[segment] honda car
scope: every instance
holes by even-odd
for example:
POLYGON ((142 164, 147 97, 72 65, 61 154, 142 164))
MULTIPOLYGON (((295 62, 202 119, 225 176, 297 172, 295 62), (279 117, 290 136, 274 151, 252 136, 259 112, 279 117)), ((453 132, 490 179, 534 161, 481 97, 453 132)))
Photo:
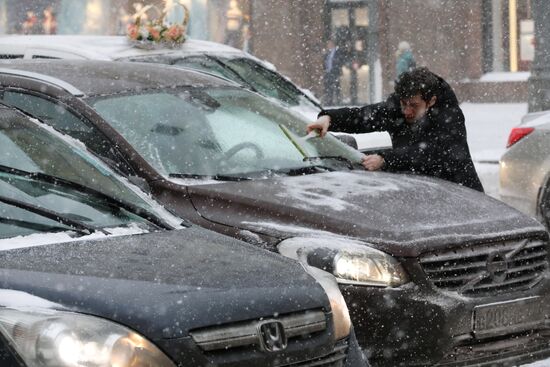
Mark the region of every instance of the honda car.
POLYGON ((362 359, 346 359, 351 327, 345 303, 333 278, 324 272, 314 271, 315 279, 296 262, 187 223, 165 211, 136 188, 118 179, 107 166, 96 160, 79 143, 16 111, 0 105, 0 141, 4 150, 0 161, 0 365, 4 367, 142 366, 157 367, 193 366, 364 366, 362 359))

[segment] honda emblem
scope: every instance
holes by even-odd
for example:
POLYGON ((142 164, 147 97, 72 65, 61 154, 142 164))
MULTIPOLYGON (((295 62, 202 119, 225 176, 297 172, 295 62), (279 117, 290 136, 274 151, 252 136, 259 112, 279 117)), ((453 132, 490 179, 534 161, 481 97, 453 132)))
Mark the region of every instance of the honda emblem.
POLYGON ((258 326, 258 333, 260 345, 261 350, 267 352, 278 352, 286 349, 287 345, 287 338, 285 334, 284 326, 281 322, 273 320, 268 320, 261 322, 258 326))

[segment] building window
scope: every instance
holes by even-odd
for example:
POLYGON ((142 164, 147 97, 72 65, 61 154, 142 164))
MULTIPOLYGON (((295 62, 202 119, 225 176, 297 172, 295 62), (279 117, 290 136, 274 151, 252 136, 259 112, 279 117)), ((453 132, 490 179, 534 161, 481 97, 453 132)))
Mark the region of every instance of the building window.
POLYGON ((484 71, 507 71, 511 72, 524 71, 529 71, 534 57, 534 49, 535 45, 534 34, 534 24, 532 14, 532 0, 508 0, 504 1, 496 0, 485 0, 483 4, 484 41, 483 60, 484 71))

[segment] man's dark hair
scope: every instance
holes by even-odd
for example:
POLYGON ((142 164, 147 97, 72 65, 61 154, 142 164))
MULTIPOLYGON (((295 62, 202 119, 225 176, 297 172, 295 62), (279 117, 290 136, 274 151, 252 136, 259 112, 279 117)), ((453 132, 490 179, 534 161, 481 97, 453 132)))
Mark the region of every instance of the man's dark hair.
POLYGON ((403 72, 397 81, 395 87, 395 92, 400 100, 412 98, 416 95, 420 94, 422 99, 425 101, 429 101, 436 93, 439 86, 439 81, 435 74, 434 74, 425 67, 419 67, 407 72, 403 72))

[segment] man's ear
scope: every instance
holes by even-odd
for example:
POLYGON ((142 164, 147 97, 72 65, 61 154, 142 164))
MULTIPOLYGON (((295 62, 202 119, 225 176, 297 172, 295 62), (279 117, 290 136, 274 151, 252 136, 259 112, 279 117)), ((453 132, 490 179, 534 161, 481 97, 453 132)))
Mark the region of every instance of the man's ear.
POLYGON ((428 103, 428 106, 427 107, 429 108, 433 106, 436 102, 437 98, 436 96, 432 96, 432 97, 428 103))

